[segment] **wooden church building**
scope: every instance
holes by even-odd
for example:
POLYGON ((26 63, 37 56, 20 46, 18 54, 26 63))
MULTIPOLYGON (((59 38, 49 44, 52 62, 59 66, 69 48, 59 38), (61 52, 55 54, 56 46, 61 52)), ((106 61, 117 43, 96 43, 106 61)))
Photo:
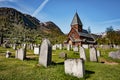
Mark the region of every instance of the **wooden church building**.
POLYGON ((81 46, 84 44, 95 44, 96 43, 93 36, 89 33, 88 32, 88 31, 83 29, 83 25, 77 13, 78 12, 76 12, 73 18, 71 25, 71 29, 69 33, 68 34, 67 44, 81 46))

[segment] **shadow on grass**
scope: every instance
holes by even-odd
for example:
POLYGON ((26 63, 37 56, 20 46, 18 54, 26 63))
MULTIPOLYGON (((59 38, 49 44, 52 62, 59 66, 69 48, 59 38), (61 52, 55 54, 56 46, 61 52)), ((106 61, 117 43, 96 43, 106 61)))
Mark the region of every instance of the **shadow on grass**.
POLYGON ((79 53, 78 52, 74 52, 75 55, 79 55, 79 53))
POLYGON ((93 71, 85 70, 85 79, 89 78, 91 74, 95 74, 95 72, 93 71))
POLYGON ((34 56, 35 57, 31 57, 29 56, 28 58, 28 56, 24 59, 27 60, 36 60, 34 61, 38 60, 38 57, 34 56))
POLYGON ((52 65, 64 65, 64 62, 62 62, 56 63, 52 61, 52 65))

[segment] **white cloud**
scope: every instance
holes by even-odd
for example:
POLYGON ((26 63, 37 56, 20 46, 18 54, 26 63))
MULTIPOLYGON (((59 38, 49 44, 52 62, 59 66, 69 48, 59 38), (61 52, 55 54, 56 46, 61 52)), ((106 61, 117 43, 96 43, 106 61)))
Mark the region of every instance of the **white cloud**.
POLYGON ((38 14, 45 6, 49 0, 46 0, 41 4, 40 5, 33 13, 32 16, 34 16, 38 14))

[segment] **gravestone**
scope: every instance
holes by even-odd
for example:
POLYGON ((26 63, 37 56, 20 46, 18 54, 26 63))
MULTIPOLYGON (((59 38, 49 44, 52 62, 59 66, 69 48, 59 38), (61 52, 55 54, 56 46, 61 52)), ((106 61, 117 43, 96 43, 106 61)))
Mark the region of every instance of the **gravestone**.
POLYGON ((36 47, 38 45, 34 44, 33 43, 33 47, 36 47))
POLYGON ((23 44, 23 48, 26 49, 27 48, 27 44, 23 44))
POLYGON ((34 54, 39 54, 40 52, 40 48, 38 47, 34 47, 34 54))
POLYGON ((7 51, 6 54, 6 58, 9 58, 11 56, 11 52, 9 51, 7 51))
POLYGON ((85 44, 82 45, 82 46, 87 49, 89 48, 89 45, 85 44))
POLYGON ((119 50, 115 52, 110 52, 109 54, 109 58, 110 57, 114 59, 120 59, 120 50, 119 50))
POLYGON ((97 52, 96 48, 92 47, 91 49, 90 47, 90 61, 96 61, 97 62, 98 61, 97 52))
POLYGON ((33 44, 30 44, 30 50, 33 50, 34 48, 33 44))
POLYGON ((84 60, 82 59, 68 59, 64 61, 64 65, 65 73, 71 75, 76 76, 74 77, 80 78, 84 77, 85 72, 84 65, 84 60))
POLYGON ((102 48, 105 49, 110 49, 112 47, 109 45, 102 45, 102 48))
POLYGON ((27 44, 27 49, 30 49, 30 44, 27 44))
POLYGON ((52 62, 52 49, 50 41, 48 39, 44 39, 41 45, 40 53, 39 60, 39 64, 43 65, 45 67, 49 66, 52 62))
POLYGON ((30 48, 32 51, 34 48, 34 46, 32 44, 30 48))
POLYGON ((10 47, 13 47, 13 44, 10 44, 10 47))
POLYGON ((74 52, 78 52, 79 51, 78 46, 75 46, 73 49, 74 52))
POLYGON ((81 45, 80 50, 80 58, 83 58, 83 60, 86 60, 86 54, 84 49, 81 45))
POLYGON ((2 45, 4 48, 10 48, 10 46, 9 41, 4 42, 2 45))
POLYGON ((70 44, 67 44, 67 50, 70 51, 70 44))
POLYGON ((59 52, 59 58, 62 58, 67 59, 67 54, 65 52, 61 52, 60 54, 59 52))
POLYGON ((17 45, 15 44, 13 44, 13 49, 16 50, 17 49, 17 45))
POLYGON ((52 48, 52 50, 56 50, 57 46, 55 45, 53 45, 52 48))
POLYGON ((59 48, 59 44, 55 44, 57 48, 58 50, 59 48))
POLYGON ((120 45, 118 45, 117 44, 116 49, 120 49, 120 45))
POLYGON ((26 50, 22 48, 17 50, 16 49, 16 53, 15 58, 22 60, 24 60, 26 57, 26 50))
POLYGON ((99 50, 97 50, 97 56, 100 57, 100 53, 101 54, 99 50))
POLYGON ((62 50, 62 44, 59 44, 59 49, 62 50))

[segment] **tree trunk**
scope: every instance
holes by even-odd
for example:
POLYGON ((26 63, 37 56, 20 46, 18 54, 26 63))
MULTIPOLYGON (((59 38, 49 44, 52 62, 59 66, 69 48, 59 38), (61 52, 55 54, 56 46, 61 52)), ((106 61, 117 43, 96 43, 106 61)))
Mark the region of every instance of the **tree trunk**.
POLYGON ((1 32, 0 39, 0 46, 3 42, 3 34, 1 32))

